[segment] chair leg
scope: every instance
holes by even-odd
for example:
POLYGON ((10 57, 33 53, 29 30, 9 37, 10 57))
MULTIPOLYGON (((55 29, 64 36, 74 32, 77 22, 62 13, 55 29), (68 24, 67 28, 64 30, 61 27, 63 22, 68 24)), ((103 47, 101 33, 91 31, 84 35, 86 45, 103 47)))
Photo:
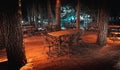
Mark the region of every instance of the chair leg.
POLYGON ((70 57, 70 47, 68 45, 68 57, 70 57))
POLYGON ((47 55, 50 57, 52 57, 51 51, 51 47, 49 46, 48 45, 48 50, 47 55))

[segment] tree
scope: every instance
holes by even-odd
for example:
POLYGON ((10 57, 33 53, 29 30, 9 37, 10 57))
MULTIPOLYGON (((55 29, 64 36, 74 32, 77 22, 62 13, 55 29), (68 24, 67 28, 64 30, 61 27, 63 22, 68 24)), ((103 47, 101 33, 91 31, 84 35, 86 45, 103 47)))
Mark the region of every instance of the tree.
POLYGON ((27 5, 27 16, 28 24, 30 24, 32 20, 31 21, 31 16, 30 11, 27 5))
POLYGON ((35 8, 37 8, 35 4, 36 4, 36 1, 33 0, 33 20, 35 28, 38 28, 37 19, 37 9, 35 8))
POLYGON ((5 5, 4 7, 3 3, 4 4, 6 4, 6 2, 2 2, 3 4, 2 3, 3 6, 0 6, 0 11, 1 9, 0 14, 0 26, 3 26, 4 32, 3 31, 5 39, 6 40, 2 40, 5 42, 6 51, 7 53, 8 63, 10 67, 11 68, 13 68, 10 70, 19 70, 20 68, 21 67, 27 63, 26 56, 25 57, 25 52, 23 44, 23 38, 21 25, 19 20, 18 11, 18 2, 14 1, 13 2, 8 4, 7 6, 5 5), (1 8, 3 7, 6 9, 1 8))
POLYGON ((97 19, 98 24, 98 28, 99 32, 98 30, 97 44, 101 46, 107 45, 106 44, 107 40, 107 36, 108 24, 108 13, 106 7, 105 9, 105 4, 101 4, 104 5, 100 7, 98 14, 98 21, 97 19))
MULTIPOLYGON (((4 27, 3 22, 4 21, 0 20, 0 50, 4 48, 5 48, 5 40, 4 37, 5 39, 4 33, 5 35, 4 30, 5 30, 4 27)), ((3 16, 2 13, 0 16, 3 16)), ((3 18, 1 17, 0 17, 1 20, 3 18)))
MULTIPOLYGON (((38 7, 38 9, 40 22, 40 27, 44 27, 43 21, 44 19, 44 13, 43 4, 42 6, 39 2, 38 7)), ((41 1, 41 3, 42 3, 42 2, 41 1)))
POLYGON ((60 19, 61 9, 60 10, 61 4, 61 0, 56 0, 56 22, 58 30, 61 30, 60 22, 61 23, 60 19))
POLYGON ((51 6, 50 0, 46 1, 48 2, 48 24, 53 23, 53 16, 51 6))
POLYGON ((77 12, 76 17, 77 15, 76 24, 76 29, 79 30, 80 28, 80 4, 79 0, 78 1, 77 8, 77 12))

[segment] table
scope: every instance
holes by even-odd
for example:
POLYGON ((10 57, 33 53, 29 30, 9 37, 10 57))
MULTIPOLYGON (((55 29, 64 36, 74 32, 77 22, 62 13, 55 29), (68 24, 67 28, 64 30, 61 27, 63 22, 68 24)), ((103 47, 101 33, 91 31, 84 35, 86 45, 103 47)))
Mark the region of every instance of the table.
POLYGON ((71 29, 69 30, 65 30, 53 32, 47 33, 52 36, 59 37, 66 35, 73 34, 79 31, 77 30, 71 29))
POLYGON ((69 54, 69 50, 70 48, 69 47, 72 46, 73 43, 78 41, 83 32, 82 30, 71 29, 69 30, 65 30, 53 32, 48 33, 49 36, 53 38, 51 39, 54 39, 54 43, 52 44, 58 44, 54 47, 58 47, 58 52, 59 50, 58 56, 60 54, 61 56, 62 51, 61 53, 61 49, 63 46, 68 47, 68 54, 69 54))
POLYGON ((110 36, 111 34, 110 39, 114 40, 118 40, 120 37, 120 32, 110 32, 110 36))
POLYGON ((35 27, 30 25, 28 26, 23 26, 23 30, 22 28, 23 34, 25 34, 32 35, 34 33, 35 27))

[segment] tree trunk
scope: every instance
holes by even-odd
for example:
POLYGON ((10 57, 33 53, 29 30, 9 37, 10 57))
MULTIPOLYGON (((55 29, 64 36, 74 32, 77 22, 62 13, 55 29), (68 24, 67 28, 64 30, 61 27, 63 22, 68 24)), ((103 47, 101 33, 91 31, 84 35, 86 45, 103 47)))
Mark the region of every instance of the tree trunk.
POLYGON ((34 21, 33 19, 35 27, 36 28, 38 28, 37 17, 37 13, 36 4, 35 6, 36 2, 34 0, 33 3, 33 17, 34 21))
POLYGON ((5 26, 3 22, 5 21, 1 20, 5 18, 1 17, 4 15, 0 15, 1 16, 0 19, 0 49, 6 48, 5 47, 5 32, 4 34, 5 27, 4 29, 5 26))
POLYGON ((97 44, 101 46, 105 46, 107 41, 107 37, 108 23, 108 15, 106 14, 108 14, 105 9, 106 8, 102 8, 100 9, 98 15, 99 13, 98 20, 98 33, 97 44))
POLYGON ((27 8, 27 14, 28 24, 30 24, 31 23, 31 19, 30 12, 29 8, 27 8))
POLYGON ((48 0, 48 24, 52 23, 53 25, 53 16, 51 6, 50 0, 48 0))
POLYGON ((56 0, 56 19, 57 29, 60 30, 61 30, 61 24, 60 26, 61 20, 60 22, 61 18, 60 20, 61 15, 60 17, 61 11, 60 10, 61 4, 61 0, 56 0))
MULTIPOLYGON (((2 8, 0 5, 0 11, 1 9, 0 14, 1 15, 0 18, 1 21, 0 22, 2 21, 2 23, 0 23, 0 26, 2 24, 4 31, 4 33, 3 31, 5 37, 4 39, 6 40, 1 40, 5 42, 5 44, 7 55, 9 67, 13 69, 9 69, 12 70, 19 70, 20 68, 21 67, 27 63, 26 56, 25 57, 25 52, 23 44, 23 39, 22 30, 18 15, 17 13, 18 11, 17 5, 19 5, 15 2, 11 2, 13 3, 9 3, 9 6, 8 4, 6 8, 6 5, 4 10, 2 5, 2 8)), ((4 3, 3 1, 3 4, 6 4, 6 2, 4 3)))
POLYGON ((78 1, 77 8, 77 12, 76 17, 77 15, 76 24, 76 29, 79 30, 80 28, 80 4, 79 0, 78 1))
POLYGON ((38 9, 40 14, 39 13, 40 17, 40 27, 44 27, 43 21, 44 17, 43 14, 44 16, 43 11, 43 9, 41 5, 38 5, 38 9))
POLYGON ((5 38, 6 44, 6 50, 7 54, 8 62, 11 66, 14 66, 12 67, 16 69, 16 70, 20 68, 21 66, 25 65, 27 61, 26 59, 23 43, 23 39, 21 26, 18 22, 17 20, 19 19, 15 16, 11 15, 6 15, 6 20, 3 21, 6 21, 6 25, 7 25, 5 30, 6 32, 4 33, 6 33, 5 37, 7 38, 5 38))

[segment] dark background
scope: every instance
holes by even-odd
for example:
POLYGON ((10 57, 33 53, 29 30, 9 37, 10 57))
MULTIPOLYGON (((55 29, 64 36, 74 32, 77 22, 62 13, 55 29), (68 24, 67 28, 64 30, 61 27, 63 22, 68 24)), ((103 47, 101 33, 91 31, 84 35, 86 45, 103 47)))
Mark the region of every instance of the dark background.
MULTIPOLYGON (((119 0, 80 0, 81 4, 86 5, 84 6, 88 6, 92 8, 96 8, 96 9, 102 6, 103 8, 104 6, 107 10, 108 8, 108 10, 110 14, 110 16, 117 17, 119 17, 120 15, 120 4, 119 0)), ((5 14, 5 12, 10 13, 14 11, 15 12, 17 12, 18 8, 18 0, 1 0, 0 5, 0 12, 4 12, 5 14)), ((46 8, 47 6, 47 0, 22 0, 22 9, 23 17, 25 17, 27 13, 26 11, 27 5, 32 5, 33 2, 37 2, 39 4, 43 5, 43 8, 46 8)), ((63 5, 63 6, 70 3, 71 5, 76 6, 77 4, 77 0, 61 0, 61 5, 63 5)), ((56 1, 57 0, 50 0, 51 4, 53 8, 54 9, 55 9, 56 1)))
MULTIPOLYGON (((100 6, 98 5, 103 5, 102 1, 104 1, 105 4, 109 10, 112 15, 117 16, 115 15, 120 15, 119 11, 120 13, 120 7, 119 9, 120 5, 120 4, 119 0, 81 0, 81 2, 82 4, 90 6, 95 8, 96 7, 100 6)), ((0 11, 9 11, 9 12, 13 10, 14 9, 15 11, 18 7, 18 0, 1 0, 0 5, 0 11)), ((26 5, 28 5, 32 4, 33 1, 38 1, 40 4, 47 5, 47 0, 22 0, 22 10, 25 14, 26 9, 26 5)), ((68 3, 72 2, 73 5, 76 5, 77 4, 77 0, 61 0, 62 5, 66 5, 68 3)), ((57 0, 50 0, 52 5, 55 6, 55 1, 57 0)))

